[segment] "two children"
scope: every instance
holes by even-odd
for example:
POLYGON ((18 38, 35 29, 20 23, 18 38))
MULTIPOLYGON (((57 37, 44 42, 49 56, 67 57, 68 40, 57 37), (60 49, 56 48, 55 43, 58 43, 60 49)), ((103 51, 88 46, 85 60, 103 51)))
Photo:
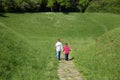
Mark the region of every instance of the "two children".
POLYGON ((68 47, 68 42, 67 44, 66 42, 64 47, 62 47, 62 43, 61 43, 60 39, 58 39, 55 45, 56 49, 56 56, 59 61, 60 59, 61 51, 63 51, 65 55, 65 60, 68 61, 69 60, 68 56, 69 58, 69 53, 71 50, 69 46, 68 47))

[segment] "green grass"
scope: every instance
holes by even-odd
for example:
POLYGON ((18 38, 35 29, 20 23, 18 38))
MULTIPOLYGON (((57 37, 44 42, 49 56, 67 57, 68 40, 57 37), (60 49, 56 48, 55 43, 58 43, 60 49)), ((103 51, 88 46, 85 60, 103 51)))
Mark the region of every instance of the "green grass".
POLYGON ((56 55, 52 54, 50 53, 55 51, 51 49, 51 45, 53 44, 49 43, 52 39, 44 38, 47 40, 43 40, 43 38, 31 37, 31 41, 24 36, 18 33, 16 32, 18 31, 14 31, 1 23, 0 28, 0 38, 1 36, 0 43, 0 59, 2 64, 0 66, 0 79, 3 80, 37 80, 44 80, 46 79, 51 80, 51 78, 55 80, 58 80, 57 73, 57 62, 54 56, 56 55))
POLYGON ((29 60, 28 57, 32 59, 34 58, 29 56, 31 55, 28 53, 34 53, 29 46, 26 41, 24 41, 20 38, 22 38, 21 36, 16 34, 17 33, 13 31, 4 25, 0 23, 0 80, 8 80, 12 78, 12 75, 14 75, 16 70, 19 69, 20 71, 19 67, 22 65, 25 65, 28 61, 32 61, 33 60, 29 60))
POLYGON ((80 54, 76 54, 76 57, 75 62, 77 66, 77 67, 81 73, 82 73, 84 78, 86 79, 84 80, 118 80, 120 79, 119 75, 120 70, 119 66, 120 68, 120 49, 119 51, 120 45, 120 28, 117 28, 113 30, 104 34, 100 37, 96 39, 97 40, 92 43, 90 43, 76 51, 76 52, 80 54))
MULTIPOLYGON (((109 65, 109 61, 108 61, 100 66, 99 66, 101 62, 100 61, 101 59, 106 60, 111 60, 112 57, 103 57, 108 55, 106 54, 105 56, 104 52, 104 48, 102 47, 102 51, 100 47, 104 45, 104 43, 98 41, 96 44, 95 40, 100 38, 97 38, 105 33, 109 35, 109 31, 119 27, 120 25, 119 20, 120 22, 120 15, 111 14, 107 13, 106 14, 92 13, 81 14, 79 13, 71 13, 67 14, 59 13, 35 13, 15 14, 8 13, 4 15, 9 17, 0 17, 0 23, 10 29, 11 30, 7 32, 13 31, 19 38, 16 40, 11 34, 9 42, 12 38, 12 40, 17 41, 19 45, 15 46, 13 45, 15 47, 20 47, 18 46, 20 45, 22 47, 21 51, 25 51, 26 52, 21 52, 22 54, 17 56, 16 54, 18 54, 20 50, 16 50, 12 52, 18 57, 23 57, 23 59, 25 54, 26 56, 25 60, 26 62, 22 65, 15 66, 17 69, 14 70, 14 72, 10 72, 15 75, 9 75, 11 76, 11 80, 47 80, 58 80, 57 71, 58 62, 56 61, 55 54, 55 43, 57 38, 61 38, 63 43, 67 42, 71 45, 72 51, 70 57, 75 57, 74 61, 76 64, 76 66, 81 73, 85 79, 90 80, 109 80, 110 75, 112 77, 111 80, 116 78, 119 74, 119 73, 113 70, 112 69, 110 73, 105 67, 106 67, 110 68, 108 69, 115 68, 119 71, 119 68, 117 68, 119 65, 116 67, 111 65, 110 64, 111 68, 105 65, 109 65), (17 40, 21 40, 28 46, 22 45, 21 41, 17 40), (95 56, 97 56, 95 59, 94 55, 99 53, 100 54, 95 56), (105 70, 108 71, 102 74, 102 71, 106 71, 105 70), (111 73, 113 72, 114 74, 111 73)), ((106 49, 107 48, 105 44, 105 48, 106 53, 110 53, 110 48, 114 48, 113 47, 109 47, 109 49, 106 49)), ((9 43, 5 43, 8 44, 12 45, 12 43, 8 42, 9 43)), ((0 39, 2 41, 6 40, 3 38, 4 39, 0 39)), ((105 38, 103 37, 99 37, 103 39, 105 38)), ((110 54, 114 53, 115 49, 112 53, 110 54)), ((7 45, 3 45, 1 46, 5 46, 7 45)), ((6 36, 6 34, 3 35, 6 36)))

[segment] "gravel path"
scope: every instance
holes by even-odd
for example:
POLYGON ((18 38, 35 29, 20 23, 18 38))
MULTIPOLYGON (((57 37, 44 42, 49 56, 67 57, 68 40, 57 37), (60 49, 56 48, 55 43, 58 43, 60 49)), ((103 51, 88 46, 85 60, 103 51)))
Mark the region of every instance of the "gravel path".
POLYGON ((62 60, 59 61, 58 73, 59 79, 60 80, 82 80, 82 79, 79 73, 76 69, 74 63, 70 60, 71 61, 66 61, 62 59, 62 60))

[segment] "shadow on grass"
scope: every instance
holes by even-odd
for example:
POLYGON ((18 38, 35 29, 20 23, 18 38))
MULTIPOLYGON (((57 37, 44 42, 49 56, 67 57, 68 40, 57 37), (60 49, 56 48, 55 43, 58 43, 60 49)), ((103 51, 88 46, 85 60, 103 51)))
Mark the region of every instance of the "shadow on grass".
POLYGON ((73 60, 75 58, 73 57, 68 60, 73 60))
MULTIPOLYGON (((76 12, 62 12, 63 14, 65 14, 65 15, 69 15, 70 13, 80 13, 79 11, 76 11, 76 12)), ((82 12, 81 12, 82 13, 82 12)))
MULTIPOLYGON (((75 58, 73 57, 68 60, 70 61, 74 59, 75 58)), ((61 58, 61 60, 65 60, 65 58, 61 58)))
POLYGON ((62 14, 69 15, 70 12, 61 12, 64 13, 62 14))
POLYGON ((6 16, 5 13, 0 13, 0 17, 5 17, 6 18, 10 16, 6 16))

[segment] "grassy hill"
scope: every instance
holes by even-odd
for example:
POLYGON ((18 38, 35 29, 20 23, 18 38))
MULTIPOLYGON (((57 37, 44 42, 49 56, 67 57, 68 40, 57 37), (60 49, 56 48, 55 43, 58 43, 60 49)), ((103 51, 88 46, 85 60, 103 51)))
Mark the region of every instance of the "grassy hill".
MULTIPOLYGON (((30 45, 28 40, 23 36, 14 31, 6 26, 4 24, 0 23, 0 80, 31 80, 35 79, 38 80, 48 79, 48 80, 52 77, 53 80, 57 79, 57 77, 52 76, 54 75, 56 75, 54 65, 53 67, 53 62, 56 66, 58 65, 54 62, 56 61, 48 63, 47 64, 48 59, 52 61, 51 57, 49 56, 48 58, 46 55, 42 54, 40 54, 39 50, 38 50, 34 48, 30 45), (51 73, 50 71, 52 71, 52 74, 53 75, 50 75, 51 73), (51 68, 54 68, 54 70, 51 70, 51 68)), ((44 45, 43 43, 42 45, 44 45)))
POLYGON ((14 75, 16 70, 18 70, 16 69, 22 65, 25 65, 28 60, 27 56, 28 57, 30 58, 28 53, 31 53, 31 50, 30 52, 28 44, 19 37, 18 36, 15 32, 8 28, 4 25, 1 23, 0 24, 0 80, 10 80, 12 75, 14 75))
POLYGON ((87 80, 118 80, 120 79, 119 77, 120 67, 119 69, 120 65, 120 49, 119 51, 120 45, 120 28, 116 28, 116 29, 110 31, 104 34, 100 37, 95 40, 94 42, 87 44, 88 45, 83 47, 85 48, 81 48, 76 52, 80 54, 76 54, 76 57, 75 62, 77 66, 81 73, 83 73, 83 75, 86 79, 87 80))
MULTIPOLYGON (((91 13, 82 14, 78 13, 70 13, 66 14, 62 13, 30 13, 18 14, 6 13, 8 14, 4 14, 4 16, 0 17, 0 21, 1 25, 5 23, 6 28, 11 30, 7 32, 4 30, 5 33, 0 33, 8 38, 8 43, 14 48, 10 47, 13 49, 17 47, 21 47, 22 49, 13 51, 13 52, 17 57, 16 58, 22 57, 26 60, 20 62, 25 64, 17 65, 21 67, 13 66, 17 68, 14 72, 10 72, 15 75, 12 75, 8 74, 11 78, 11 80, 52 80, 58 80, 57 72, 57 68, 58 62, 56 61, 55 54, 55 43, 57 38, 61 38, 63 44, 67 42, 69 43, 72 49, 72 51, 70 57, 75 57, 75 62, 79 70, 87 80, 91 80, 100 79, 101 75, 103 77, 100 73, 103 73, 98 71, 102 71, 107 66, 103 64, 103 68, 99 67, 95 67, 100 65, 98 61, 102 59, 101 58, 98 54, 97 59, 92 56, 92 55, 100 53, 103 57, 104 51, 104 50, 100 48, 102 46, 107 46, 107 42, 104 39, 104 37, 99 37, 104 34, 107 36, 110 32, 111 34, 117 31, 109 32, 110 31, 116 28, 118 29, 120 24, 119 21, 120 21, 120 17, 119 15, 111 14, 105 13, 107 14, 91 13), (11 34, 10 38, 6 35, 10 33, 13 33, 16 37, 14 38, 11 34), (13 42, 15 42, 15 44, 17 40, 17 44, 14 46, 13 42), (21 51, 21 55, 16 55, 21 51), (106 43, 102 43, 102 40, 105 41, 106 43), (94 62, 93 63, 90 59, 94 60, 94 62), (97 71, 100 74, 96 75, 97 71), (95 51, 96 50, 99 52, 94 53, 95 51), (95 66, 93 67, 90 64, 90 63, 95 66), (98 51, 102 51, 103 50, 103 53, 98 51), (96 69, 96 73, 94 72, 96 69), (91 56, 89 54, 90 52, 91 56), (91 73, 88 72, 91 71, 91 73), (26 55, 25 57, 23 56, 26 55), (93 64, 96 63, 95 65, 93 64)), ((118 75, 118 72, 114 75, 112 75, 109 71, 104 74, 108 74, 106 79, 110 76, 108 75, 111 74, 113 78, 110 79, 114 79, 114 76, 118 75)), ((3 45, 2 46, 6 47, 5 42, 6 42, 4 38, 0 39, 2 41, 3 45)), ((106 48, 106 53, 109 53, 111 47, 110 46, 107 50, 106 48)), ((113 68, 117 68, 117 67, 110 65, 113 68)), ((5 51, 9 52, 6 48, 5 51)), ((108 57, 104 59, 107 60, 109 57, 108 57)), ((110 35, 108 36, 113 36, 114 38, 114 35, 110 35)), ((111 56, 108 60, 112 58, 111 56)), ((3 50, 2 47, 1 50, 3 50)), ((8 62, 7 65, 9 65, 8 62)), ((19 59, 22 60, 24 59, 19 59)), ((3 76, 2 79, 4 78, 3 76)))
POLYGON ((118 0, 93 0, 88 7, 86 11, 87 12, 103 12, 116 13, 120 13, 120 1, 118 0))

